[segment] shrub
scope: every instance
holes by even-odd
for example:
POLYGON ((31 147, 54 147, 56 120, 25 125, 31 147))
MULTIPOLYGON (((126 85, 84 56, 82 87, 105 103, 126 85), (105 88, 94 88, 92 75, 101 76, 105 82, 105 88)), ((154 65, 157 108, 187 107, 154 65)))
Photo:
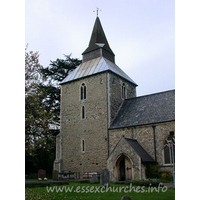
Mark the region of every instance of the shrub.
POLYGON ((158 164, 156 163, 152 163, 154 164, 147 164, 146 167, 146 174, 147 178, 158 178, 158 164))
POLYGON ((169 175, 168 174, 164 172, 165 173, 161 173, 161 177, 160 175, 161 179, 167 179, 165 178, 169 175))
POLYGON ((159 175, 159 176, 163 183, 164 182, 173 182, 173 176, 167 172, 161 172, 159 175))

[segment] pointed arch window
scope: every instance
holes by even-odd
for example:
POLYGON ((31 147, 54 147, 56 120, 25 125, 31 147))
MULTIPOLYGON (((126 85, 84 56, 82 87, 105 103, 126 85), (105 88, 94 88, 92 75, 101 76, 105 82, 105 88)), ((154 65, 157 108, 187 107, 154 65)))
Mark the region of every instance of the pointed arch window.
POLYGON ((168 165, 172 165, 173 163, 174 161, 175 163, 175 139, 174 135, 170 135, 165 139, 164 146, 164 164, 168 165))
POLYGON ((122 86, 122 99, 126 99, 126 90, 125 83, 123 83, 122 86))
POLYGON ((82 83, 80 91, 80 99, 82 100, 86 99, 86 87, 85 83, 82 83))

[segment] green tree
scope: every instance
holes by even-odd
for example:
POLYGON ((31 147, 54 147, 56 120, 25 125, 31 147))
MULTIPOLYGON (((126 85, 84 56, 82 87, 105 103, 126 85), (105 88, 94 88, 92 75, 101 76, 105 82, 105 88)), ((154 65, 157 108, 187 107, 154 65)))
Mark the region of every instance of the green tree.
POLYGON ((46 169, 48 173, 51 173, 52 168, 55 157, 55 137, 59 132, 60 99, 60 89, 59 82, 63 80, 67 76, 69 72, 75 69, 81 62, 81 60, 71 58, 71 54, 70 56, 64 55, 66 59, 58 59, 55 61, 50 61, 50 65, 45 69, 39 62, 39 52, 28 51, 26 46, 25 57, 25 124, 25 143, 26 169, 26 173, 35 172, 40 168, 46 169))
POLYGON ((25 149, 26 169, 26 173, 35 172, 40 168, 47 169, 49 172, 52 167, 52 164, 54 159, 55 149, 55 135, 58 134, 59 130, 49 128, 54 122, 54 117, 53 113, 55 108, 48 109, 48 111, 43 103, 43 101, 47 94, 45 90, 39 86, 44 81, 43 76, 41 72, 42 67, 39 62, 39 53, 31 51, 29 53, 26 46, 25 55, 25 149))

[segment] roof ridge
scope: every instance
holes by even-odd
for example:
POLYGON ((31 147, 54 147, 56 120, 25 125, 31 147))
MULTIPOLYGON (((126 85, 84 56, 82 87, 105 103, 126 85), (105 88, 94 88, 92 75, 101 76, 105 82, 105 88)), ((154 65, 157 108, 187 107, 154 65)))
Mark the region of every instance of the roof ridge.
POLYGON ((175 91, 175 89, 170 89, 172 90, 168 90, 155 93, 144 95, 130 98, 123 100, 125 101, 129 101, 129 100, 141 98, 149 96, 153 96, 159 94, 170 92, 175 91))

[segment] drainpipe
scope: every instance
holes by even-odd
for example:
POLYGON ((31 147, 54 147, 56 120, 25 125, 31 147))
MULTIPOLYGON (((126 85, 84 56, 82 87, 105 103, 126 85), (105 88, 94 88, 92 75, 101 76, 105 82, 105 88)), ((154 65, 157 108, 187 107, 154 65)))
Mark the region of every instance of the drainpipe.
POLYGON ((110 127, 110 77, 108 72, 106 72, 106 84, 107 100, 107 155, 109 158, 109 132, 108 128, 110 127))
POLYGON ((154 146, 155 160, 156 163, 157 161, 156 149, 156 145, 155 132, 155 127, 157 126, 154 125, 152 126, 153 130, 153 134, 154 146))

